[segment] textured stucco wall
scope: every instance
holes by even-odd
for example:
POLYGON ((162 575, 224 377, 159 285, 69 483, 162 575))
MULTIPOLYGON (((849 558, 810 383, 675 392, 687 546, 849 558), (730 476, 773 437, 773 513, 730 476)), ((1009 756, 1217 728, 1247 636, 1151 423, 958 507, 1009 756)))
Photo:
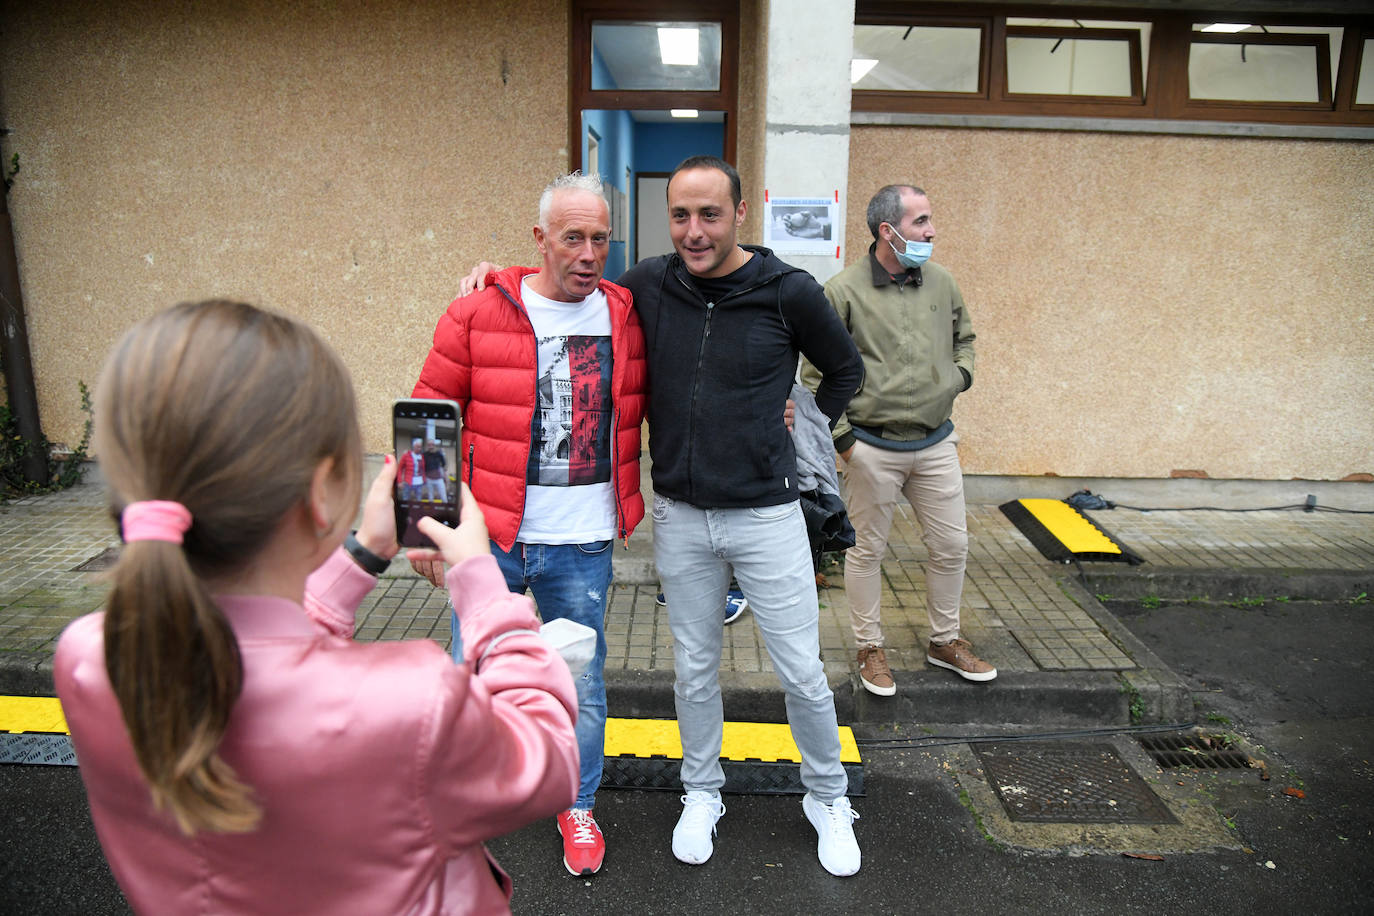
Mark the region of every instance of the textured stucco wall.
POLYGON ((109 346, 132 322, 174 302, 216 295, 242 298, 299 316, 323 332, 354 370, 368 449, 386 449, 390 399, 410 393, 439 315, 456 292, 458 279, 477 258, 530 262, 538 191, 566 165, 567 7, 538 0, 289 3, 260 0, 199 4, 152 0, 100 3, 60 2, 8 5, 0 43, 0 115, 11 132, 2 142, 4 161, 19 153, 21 170, 10 196, 44 428, 53 441, 75 441, 80 428, 76 380, 93 383, 109 346))
POLYGON ((932 196, 936 261, 953 270, 969 303, 978 337, 977 383, 955 406, 964 468, 969 473, 1166 477, 1178 469, 1202 470, 1213 478, 1334 479, 1374 468, 1374 143, 856 126, 851 137, 847 260, 861 256, 871 239, 862 213, 869 197, 886 182, 916 182, 932 196))

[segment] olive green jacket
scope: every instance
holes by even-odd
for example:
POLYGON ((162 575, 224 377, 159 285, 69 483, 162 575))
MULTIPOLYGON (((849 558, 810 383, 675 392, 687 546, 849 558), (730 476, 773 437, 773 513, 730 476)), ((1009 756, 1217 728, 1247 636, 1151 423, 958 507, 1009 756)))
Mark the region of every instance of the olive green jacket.
MULTIPOLYGON (((972 384, 975 359, 971 318, 954 277, 932 261, 907 272, 906 283, 898 286, 869 249, 869 254, 828 280, 823 291, 857 345, 865 363, 865 380, 832 430, 836 451, 843 452, 854 443, 851 424, 881 429, 883 438, 908 441, 922 439, 950 418, 955 397, 972 384)), ((813 390, 820 381, 820 374, 803 360, 801 381, 813 390)))

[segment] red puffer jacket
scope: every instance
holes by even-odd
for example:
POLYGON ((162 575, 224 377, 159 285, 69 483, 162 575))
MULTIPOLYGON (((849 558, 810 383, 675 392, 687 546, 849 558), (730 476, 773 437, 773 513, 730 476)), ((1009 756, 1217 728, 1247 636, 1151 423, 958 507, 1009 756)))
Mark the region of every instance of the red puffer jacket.
MULTIPOLYGON (((454 301, 437 323, 433 345, 411 396, 422 398, 450 398, 459 404, 463 419, 461 439, 462 479, 467 482, 483 511, 491 538, 504 550, 512 549, 523 518, 532 422, 537 405, 537 342, 520 296, 521 278, 538 270, 524 267, 512 267, 487 275, 485 289, 454 301)), ((612 457, 618 536, 626 539, 644 515, 644 502, 640 490, 641 429, 647 400, 647 368, 642 327, 628 291, 603 279, 598 286, 608 299, 612 332, 612 396, 613 418, 612 457)))

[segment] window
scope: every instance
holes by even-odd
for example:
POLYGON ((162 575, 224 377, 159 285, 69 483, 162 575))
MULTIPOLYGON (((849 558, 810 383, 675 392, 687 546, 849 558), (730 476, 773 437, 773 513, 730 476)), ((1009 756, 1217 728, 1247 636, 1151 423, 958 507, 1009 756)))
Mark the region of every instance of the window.
POLYGON ((1353 103, 1357 106, 1374 106, 1374 38, 1366 38, 1362 40, 1358 82, 1353 103))
POLYGON ((1141 28, 1127 24, 1108 23, 1109 28, 1025 26, 1008 23, 1006 30, 1006 89, 1008 95, 1046 95, 1070 97, 1103 97, 1142 100, 1142 81, 1141 28))
POLYGON ((982 93, 980 59, 985 33, 984 26, 896 26, 856 24, 851 81, 856 89, 887 90, 951 93, 982 93))
POLYGON ((1374 127, 1374 17, 1349 15, 1245 14, 1249 22, 1223 23, 1200 19, 1196 14, 1134 11, 1129 20, 1064 18, 1064 8, 942 3, 939 16, 922 16, 914 5, 893 0, 856 0, 852 110, 861 122, 867 113, 1117 118, 1264 122, 1284 124, 1374 127))
POLYGON ((612 21, 593 21, 591 29, 591 90, 618 90, 717 91, 720 87, 721 55, 721 24, 717 22, 626 22, 612 21))
POLYGON ((1339 55, 1342 29, 1307 29, 1289 28, 1274 31, 1255 25, 1239 31, 1206 31, 1217 24, 1195 24, 1188 55, 1189 99, 1195 101, 1331 105, 1331 72, 1334 65, 1332 44, 1339 55))

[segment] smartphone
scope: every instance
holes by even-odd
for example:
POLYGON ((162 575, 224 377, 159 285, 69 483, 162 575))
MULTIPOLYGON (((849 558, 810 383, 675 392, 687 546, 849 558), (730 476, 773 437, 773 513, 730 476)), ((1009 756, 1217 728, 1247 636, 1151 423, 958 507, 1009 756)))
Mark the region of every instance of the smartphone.
POLYGON ((420 532, 417 524, 420 518, 431 517, 451 528, 458 526, 461 505, 460 468, 458 459, 461 419, 458 405, 452 400, 426 399, 397 399, 392 407, 393 437, 397 466, 394 501, 398 542, 403 547, 434 547, 432 540, 420 532))

